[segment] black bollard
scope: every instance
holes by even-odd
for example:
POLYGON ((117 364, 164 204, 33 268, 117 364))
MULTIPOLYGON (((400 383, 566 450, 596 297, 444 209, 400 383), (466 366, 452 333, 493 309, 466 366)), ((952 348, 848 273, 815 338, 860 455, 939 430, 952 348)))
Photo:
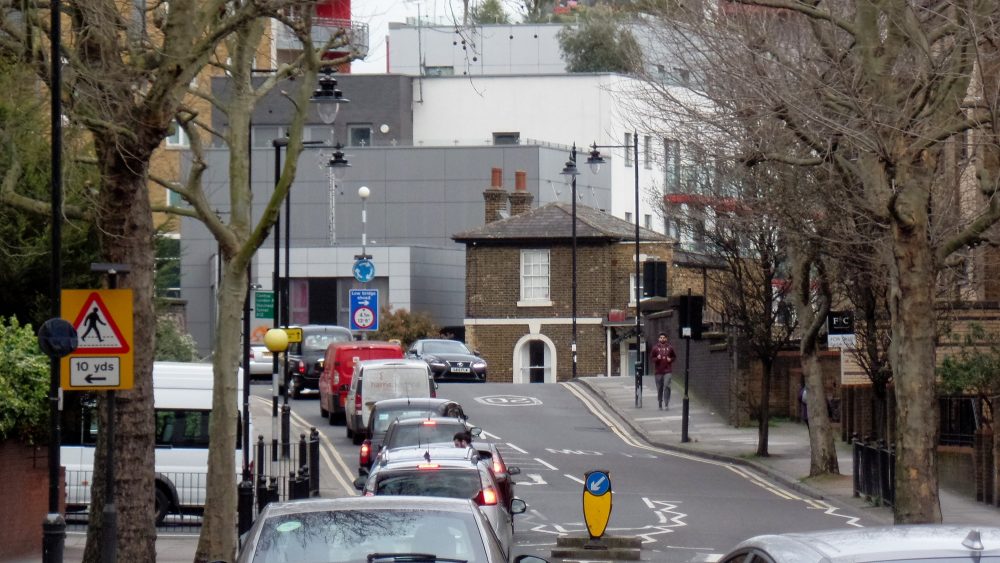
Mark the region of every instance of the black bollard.
POLYGON ((253 481, 245 480, 239 483, 238 488, 238 535, 242 535, 249 530, 253 523, 253 513, 254 491, 253 481))

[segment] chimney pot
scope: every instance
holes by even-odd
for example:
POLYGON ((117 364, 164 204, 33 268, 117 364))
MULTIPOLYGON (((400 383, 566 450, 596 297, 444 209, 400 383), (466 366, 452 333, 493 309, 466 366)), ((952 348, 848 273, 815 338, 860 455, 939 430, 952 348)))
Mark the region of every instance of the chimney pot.
POLYGON ((526 171, 522 170, 517 170, 515 173, 515 191, 526 191, 526 171))
POLYGON ((503 172, 502 168, 495 167, 492 168, 491 181, 491 187, 493 188, 502 189, 502 180, 503 172))

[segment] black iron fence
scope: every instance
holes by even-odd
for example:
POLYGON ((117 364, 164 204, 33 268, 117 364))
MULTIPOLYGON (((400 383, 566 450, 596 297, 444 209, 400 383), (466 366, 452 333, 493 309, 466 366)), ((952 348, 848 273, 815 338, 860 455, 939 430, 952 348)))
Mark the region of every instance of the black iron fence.
POLYGON ((972 447, 975 442, 975 434, 981 423, 984 404, 984 400, 974 396, 940 396, 939 400, 940 422, 939 444, 972 447))
MULTIPOLYGON (((238 486, 238 506, 241 532, 248 529, 254 518, 269 502, 292 500, 319 496, 319 432, 312 427, 308 436, 302 433, 294 443, 266 443, 261 435, 253 446, 251 481, 244 482, 242 471, 234 477, 233 483, 238 486)), ((179 532, 197 532, 201 526, 207 492, 207 468, 203 471, 179 472, 156 472, 155 509, 157 527, 162 531, 179 532)), ((93 470, 66 470, 67 526, 71 531, 86 530, 92 491, 93 470)))
POLYGON ((853 446, 853 491, 855 497, 863 496, 866 500, 877 506, 893 506, 894 500, 895 454, 893 448, 881 440, 873 441, 860 439, 856 434, 852 440, 853 446))

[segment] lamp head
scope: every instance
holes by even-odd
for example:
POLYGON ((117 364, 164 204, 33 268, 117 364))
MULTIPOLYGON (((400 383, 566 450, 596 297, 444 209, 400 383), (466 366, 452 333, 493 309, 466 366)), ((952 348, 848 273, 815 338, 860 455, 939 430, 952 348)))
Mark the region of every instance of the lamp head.
POLYGON ((366 186, 361 186, 358 190, 358 196, 363 200, 367 200, 370 195, 370 189, 366 186))
POLYGON ((332 124, 335 120, 341 103, 348 103, 349 101, 337 87, 337 81, 333 76, 333 69, 330 67, 325 67, 322 74, 318 80, 318 87, 314 91, 309 101, 317 105, 317 111, 321 120, 325 124, 332 124))
POLYGON ((350 165, 345 156, 342 150, 343 146, 339 142, 334 146, 335 150, 331 158, 328 162, 328 167, 333 168, 349 167, 350 165))
POLYGON ((591 170, 595 175, 599 173, 601 165, 606 162, 600 153, 595 143, 592 147, 590 154, 586 162, 590 165, 591 170))

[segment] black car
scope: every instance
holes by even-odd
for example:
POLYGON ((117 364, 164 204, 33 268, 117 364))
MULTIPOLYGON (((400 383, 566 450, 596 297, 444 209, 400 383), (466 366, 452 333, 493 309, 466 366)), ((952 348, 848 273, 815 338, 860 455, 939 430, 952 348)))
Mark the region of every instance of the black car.
POLYGON ((433 376, 436 381, 486 382, 487 363, 475 353, 469 350, 464 343, 455 340, 439 339, 424 339, 415 341, 411 346, 408 352, 409 357, 425 360, 432 370, 433 376))
POLYGON ((366 435, 370 437, 362 443, 359 454, 359 470, 370 469, 375 456, 381 448, 386 433, 391 423, 397 420, 404 420, 414 418, 422 418, 445 417, 454 418, 465 421, 467 418, 460 404, 451 400, 439 398, 402 398, 377 401, 372 407, 366 435))
POLYGON ((351 331, 344 327, 333 325, 304 325, 296 328, 300 328, 302 332, 301 342, 290 343, 288 348, 286 380, 289 394, 292 398, 298 398, 303 390, 310 390, 318 393, 318 384, 322 369, 321 363, 330 344, 336 342, 348 342, 353 340, 351 331))

